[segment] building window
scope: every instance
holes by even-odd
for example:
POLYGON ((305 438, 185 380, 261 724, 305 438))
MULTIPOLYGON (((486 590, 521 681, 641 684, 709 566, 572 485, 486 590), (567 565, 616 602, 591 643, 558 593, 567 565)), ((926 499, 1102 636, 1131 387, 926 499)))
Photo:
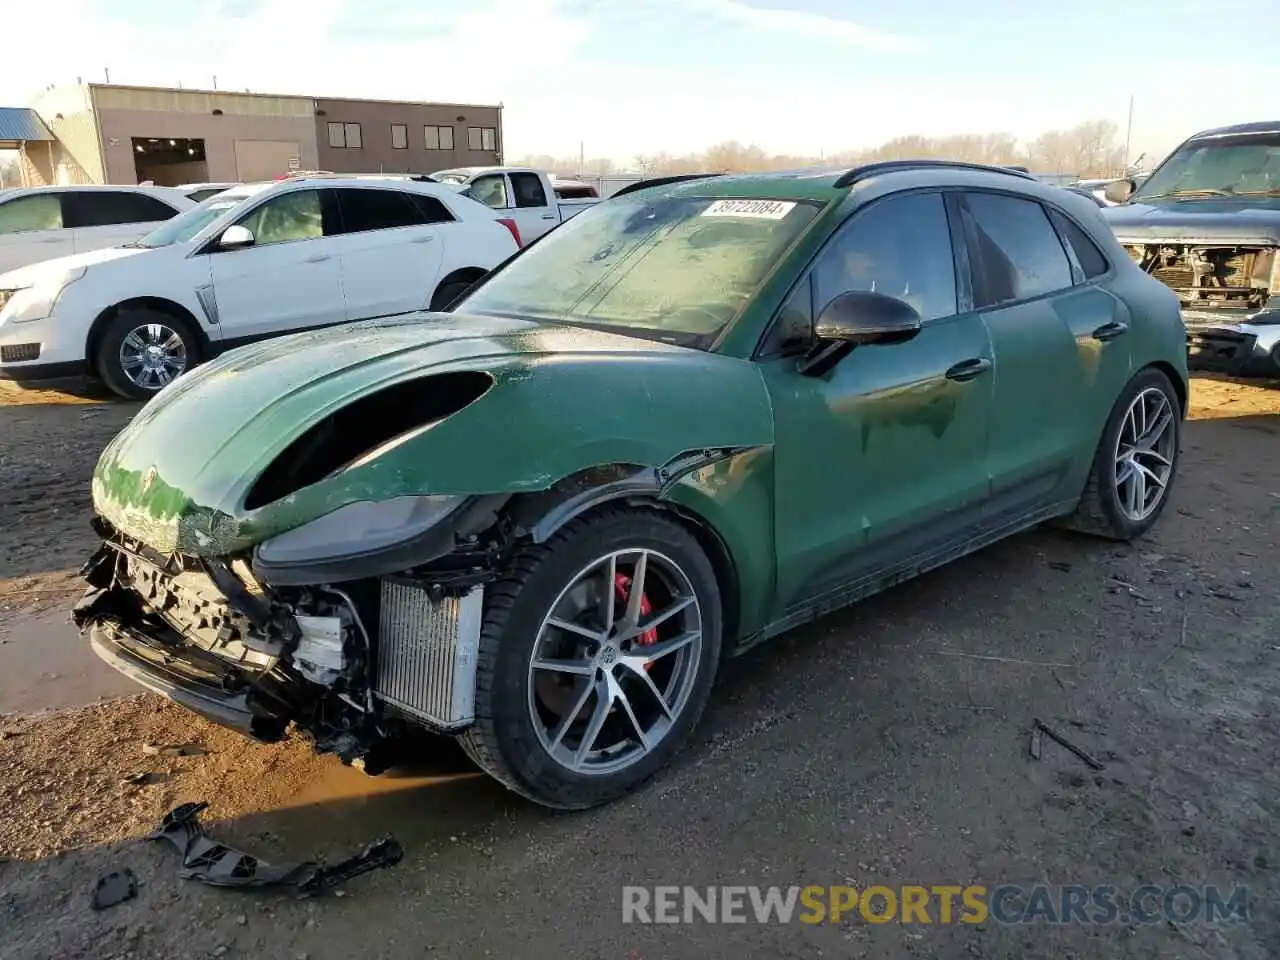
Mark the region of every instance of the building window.
POLYGON ((454 129, 450 126, 426 126, 424 130, 425 138, 425 149, 430 150, 439 150, 452 151, 454 147, 454 129))
POLYGON ((360 123, 352 123, 330 122, 328 126, 328 132, 329 146, 335 148, 347 148, 358 149, 362 147, 361 128, 360 123))
POLYGON ((408 145, 407 138, 407 126, 402 124, 391 124, 391 140, 393 149, 407 149, 408 145))
POLYGON ((496 128, 484 127, 469 127, 468 132, 468 150, 496 152, 496 128))

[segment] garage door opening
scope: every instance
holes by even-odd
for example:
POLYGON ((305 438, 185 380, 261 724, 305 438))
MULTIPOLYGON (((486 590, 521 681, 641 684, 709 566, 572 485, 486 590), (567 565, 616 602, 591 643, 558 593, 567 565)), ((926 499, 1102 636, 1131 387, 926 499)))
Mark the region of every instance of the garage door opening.
POLYGON ((176 186, 189 183, 207 182, 209 178, 204 139, 183 138, 140 138, 134 137, 132 143, 137 182, 142 183, 149 181, 160 186, 176 186))

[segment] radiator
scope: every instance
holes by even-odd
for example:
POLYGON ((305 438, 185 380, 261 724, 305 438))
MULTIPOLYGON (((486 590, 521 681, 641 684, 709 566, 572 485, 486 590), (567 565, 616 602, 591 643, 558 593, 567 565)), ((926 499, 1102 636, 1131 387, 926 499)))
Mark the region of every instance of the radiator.
POLYGON ((426 589, 417 585, 383 581, 381 588, 380 622, 375 695, 386 703, 440 730, 450 730, 469 725, 474 719, 475 684, 478 646, 483 610, 483 587, 476 587, 461 597, 432 602, 426 589))

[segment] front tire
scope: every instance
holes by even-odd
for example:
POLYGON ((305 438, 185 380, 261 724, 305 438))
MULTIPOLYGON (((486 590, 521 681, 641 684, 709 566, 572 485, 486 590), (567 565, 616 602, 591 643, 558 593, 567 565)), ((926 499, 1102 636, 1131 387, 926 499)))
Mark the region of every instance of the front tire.
POLYGON ((650 778, 680 749, 707 704, 720 656, 722 623, 721 598, 713 566, 687 528, 658 512, 607 507, 570 522, 544 545, 527 548, 515 561, 509 574, 489 588, 478 656, 475 724, 459 738, 464 749, 479 766, 511 789, 546 807, 583 810, 617 799, 650 778))
POLYGON ((111 391, 126 399, 147 400, 196 364, 199 358, 199 340, 191 325, 181 318, 151 308, 133 308, 123 310, 109 321, 97 345, 94 360, 97 374, 111 391))
POLYGON ((1065 520, 1066 527, 1124 542, 1146 534, 1165 508, 1175 476, 1180 452, 1181 403, 1168 377, 1158 369, 1148 369, 1139 373, 1123 391, 1109 418, 1096 451, 1089 478, 1075 513, 1065 520))

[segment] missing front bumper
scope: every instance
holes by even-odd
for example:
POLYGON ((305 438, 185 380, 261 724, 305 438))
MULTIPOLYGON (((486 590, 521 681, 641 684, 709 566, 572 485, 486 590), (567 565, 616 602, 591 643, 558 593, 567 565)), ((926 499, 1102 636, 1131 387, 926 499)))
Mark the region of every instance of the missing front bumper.
POLYGON ((144 688, 167 698, 211 721, 263 742, 273 742, 282 738, 289 723, 288 714, 271 707, 255 696, 255 688, 231 666, 197 650, 184 648, 179 655, 159 639, 112 619, 98 619, 90 623, 87 630, 90 647, 100 659, 144 688))

